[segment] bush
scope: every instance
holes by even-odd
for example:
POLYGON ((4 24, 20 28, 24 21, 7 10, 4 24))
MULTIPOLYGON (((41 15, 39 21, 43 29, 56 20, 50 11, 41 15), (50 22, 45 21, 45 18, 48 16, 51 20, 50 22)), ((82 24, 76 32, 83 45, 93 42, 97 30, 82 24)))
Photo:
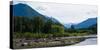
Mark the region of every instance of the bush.
POLYGON ((63 26, 56 25, 52 25, 52 33, 60 33, 60 34, 64 33, 64 29, 63 26))
POLYGON ((18 32, 14 32, 13 34, 13 38, 22 38, 23 37, 23 33, 18 32))
POLYGON ((24 33, 24 38, 32 38, 33 36, 33 34, 29 32, 25 32, 27 33, 24 33))

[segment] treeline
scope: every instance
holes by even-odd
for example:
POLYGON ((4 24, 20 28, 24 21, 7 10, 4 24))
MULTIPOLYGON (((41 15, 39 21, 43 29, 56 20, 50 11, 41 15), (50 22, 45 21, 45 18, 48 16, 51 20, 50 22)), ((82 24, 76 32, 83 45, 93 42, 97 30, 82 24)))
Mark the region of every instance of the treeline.
POLYGON ((89 28, 75 29, 73 24, 71 27, 72 28, 66 29, 68 28, 65 29, 63 25, 58 22, 55 22, 53 18, 48 18, 39 16, 29 17, 31 18, 27 17, 23 17, 19 16, 21 17, 16 16, 18 17, 13 17, 13 26, 14 30, 13 33, 14 31, 13 36, 15 38, 27 38, 25 39, 30 38, 46 38, 59 37, 74 36, 81 36, 91 34, 96 34, 97 32, 97 24, 94 25, 89 27, 89 28))
POLYGON ((97 24, 95 24, 87 28, 80 28, 78 29, 74 28, 74 25, 71 25, 71 28, 67 29, 66 27, 65 32, 72 33, 82 33, 93 34, 97 34, 97 24))
POLYGON ((54 22, 53 23, 52 18, 48 18, 37 16, 29 18, 27 17, 14 17, 14 24, 13 22, 14 28, 14 32, 18 32, 22 33, 26 32, 37 33, 55 33, 55 32, 59 33, 63 33, 64 31, 63 25, 62 25, 59 23, 54 22))

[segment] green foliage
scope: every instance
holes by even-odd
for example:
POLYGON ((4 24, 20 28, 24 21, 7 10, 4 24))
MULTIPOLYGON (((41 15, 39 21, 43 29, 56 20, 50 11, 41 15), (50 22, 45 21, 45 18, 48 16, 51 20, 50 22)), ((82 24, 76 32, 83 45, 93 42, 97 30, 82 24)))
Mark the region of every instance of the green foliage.
POLYGON ((33 28, 35 33, 38 33, 43 32, 41 31, 44 26, 44 22, 45 22, 43 18, 38 16, 35 17, 34 16, 32 20, 33 24, 33 28))
POLYGON ((53 20, 49 19, 45 22, 45 24, 43 28, 43 33, 51 33, 51 31, 52 21, 53 20))
POLYGON ((24 38, 33 38, 34 37, 32 33, 27 32, 23 34, 24 38))
POLYGON ((13 38, 23 38, 23 33, 18 32, 14 32, 13 34, 13 38))
POLYGON ((70 29, 64 29, 64 26, 58 23, 54 23, 52 20, 52 19, 45 20, 42 16, 35 16, 31 18, 23 17, 14 17, 14 23, 13 21, 14 30, 13 37, 16 38, 30 38, 28 39, 33 38, 44 38, 59 37, 74 36, 81 36, 91 34, 97 33, 97 24, 94 25, 89 27, 90 28, 79 29, 75 29, 73 25, 72 25, 70 29))
POLYGON ((52 25, 52 29, 51 27, 52 31, 52 33, 60 33, 60 34, 64 33, 64 29, 63 26, 56 25, 52 25))

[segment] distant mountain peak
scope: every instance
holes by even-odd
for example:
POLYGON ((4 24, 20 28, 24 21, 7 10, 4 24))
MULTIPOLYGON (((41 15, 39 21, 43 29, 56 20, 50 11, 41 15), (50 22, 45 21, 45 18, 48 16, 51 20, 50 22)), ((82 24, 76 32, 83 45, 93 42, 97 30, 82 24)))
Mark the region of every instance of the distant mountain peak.
POLYGON ((19 4, 14 4, 17 5, 28 5, 24 3, 17 3, 19 4))
POLYGON ((90 18, 86 20, 76 25, 75 24, 75 28, 87 28, 91 26, 92 25, 97 24, 97 18, 90 18))

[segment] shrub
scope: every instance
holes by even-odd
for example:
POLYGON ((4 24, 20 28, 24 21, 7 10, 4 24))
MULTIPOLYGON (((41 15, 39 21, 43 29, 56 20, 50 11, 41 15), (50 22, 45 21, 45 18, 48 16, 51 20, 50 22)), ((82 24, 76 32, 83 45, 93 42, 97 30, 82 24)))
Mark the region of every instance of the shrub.
POLYGON ((64 33, 64 29, 63 26, 56 25, 52 25, 52 33, 60 33, 60 34, 64 33))

